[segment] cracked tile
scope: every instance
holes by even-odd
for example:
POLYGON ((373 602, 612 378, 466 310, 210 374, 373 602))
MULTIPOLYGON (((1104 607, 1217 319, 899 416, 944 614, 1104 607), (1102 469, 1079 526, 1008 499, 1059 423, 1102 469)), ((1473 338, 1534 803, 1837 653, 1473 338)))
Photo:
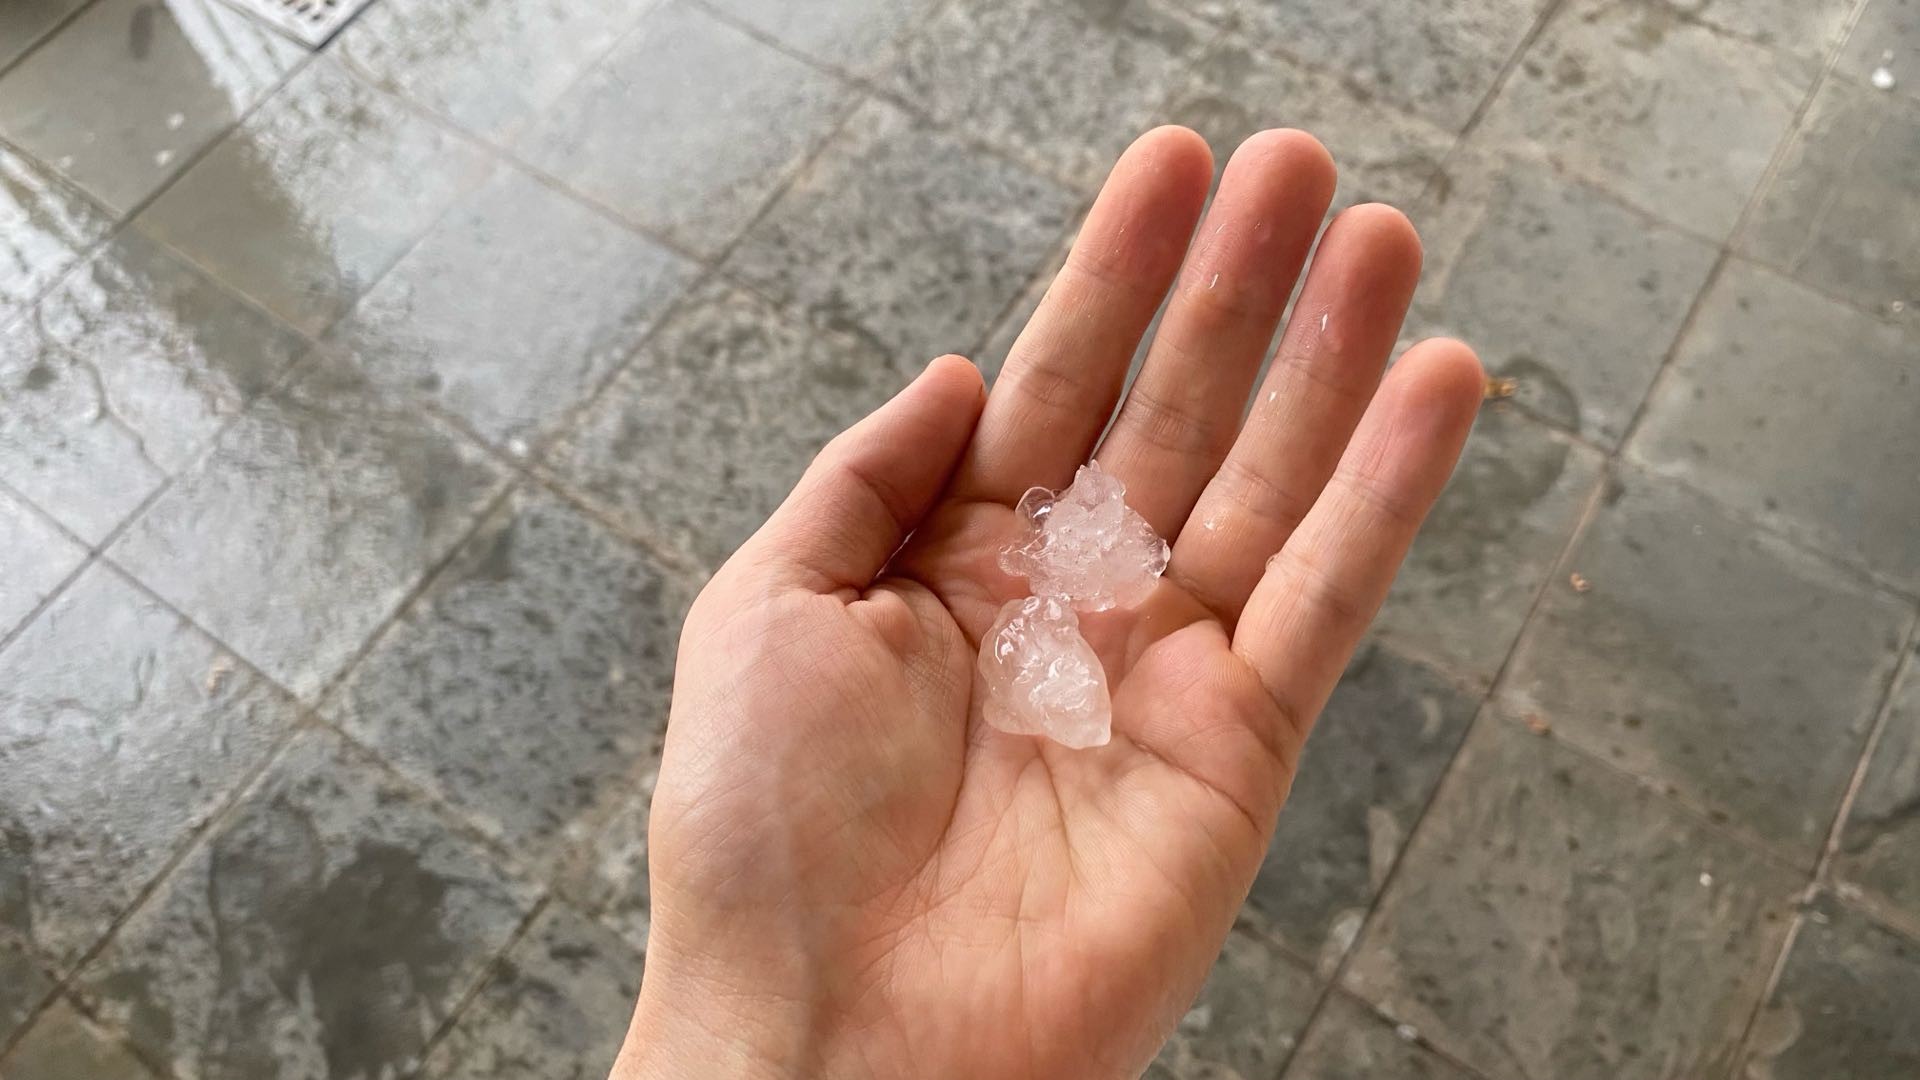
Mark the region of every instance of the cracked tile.
POLYGON ((1499 704, 1510 717, 1537 715, 1561 737, 1778 845, 1780 851, 1810 866, 1833 820, 1894 664, 1911 610, 1808 556, 1726 517, 1696 495, 1645 474, 1623 473, 1611 479, 1608 497, 1569 562, 1589 585, 1582 593, 1563 580, 1552 583, 1512 662, 1499 704))
POLYGON ((741 289, 709 284, 687 299, 550 456, 549 468, 564 486, 633 532, 658 536, 712 568, 766 519, 825 441, 876 407, 907 382, 912 373, 857 339, 813 329, 741 289))
POLYGON ((1910 656, 1902 688, 1894 695, 1887 720, 1841 835, 1833 873, 1845 881, 1866 886, 1904 913, 1914 927, 1920 928, 1920 665, 1910 656))
POLYGON ((1913 1024, 1913 1002, 1920 997, 1920 945, 1884 930, 1861 915, 1829 903, 1815 909, 1823 917, 1803 922, 1772 1000, 1757 1019, 1744 1076, 1766 1080, 1826 1080, 1840 1076, 1855 1080, 1904 1080, 1920 1074, 1920 1030, 1913 1024))
POLYGON ((1816 64, 1723 35, 1681 18, 1668 7, 1636 0, 1578 0, 1559 10, 1486 114, 1480 135, 1498 146, 1533 142, 1565 168, 1610 189, 1647 212, 1718 241, 1732 229, 1817 73, 1816 64))
POLYGON ((13 631, 87 556, 87 551, 34 511, 4 491, 0 491, 0 550, 7 553, 6 572, 0 579, 0 640, 13 631))
POLYGON ((381 0, 357 16, 337 41, 336 54, 380 85, 448 117, 468 131, 499 140, 511 138, 549 108, 659 0, 381 0))
POLYGON ((1188 79, 1189 64, 1213 34, 1203 23, 1139 0, 1075 0, 991 0, 981 3, 948 5, 911 38, 883 81, 887 87, 940 124, 967 130, 1090 192, 1099 187, 1116 158, 1135 137, 1152 126, 1167 95, 1188 79))
POLYGON ((1684 814, 1650 791, 1513 722, 1476 724, 1347 970, 1346 988, 1485 1075, 1627 1080, 1726 1074, 1785 932, 1787 906, 1805 879, 1684 814))
POLYGON ((1078 212, 1075 198, 1051 182, 987 156, 879 101, 869 101, 742 241, 723 267, 728 274, 823 325, 866 338, 875 348, 917 366, 945 352, 968 350, 1018 295, 1078 212))
POLYGON ((69 1004, 63 1001, 55 1003, 38 1021, 4 1061, 5 1076, 12 1080, 153 1080, 156 1076, 119 1040, 90 1022, 69 1004))
POLYGON ((112 222, 104 211, 38 164, 0 145, 0 327, 26 308, 111 230, 112 222))
MULTIPOLYGON (((1911 181, 1920 170, 1920 103, 1835 79, 1824 84, 1791 148, 1757 204, 1739 244, 1741 250, 1831 294, 1868 306, 1897 310, 1896 305, 1920 309, 1920 268, 1912 254, 1920 248, 1920 188, 1911 181)), ((1920 83, 1920 56, 1915 56, 1913 78, 1920 83)))
POLYGON ((226 430, 205 459, 179 479, 112 547, 107 555, 279 682, 309 702, 338 673, 419 581, 456 543, 503 484, 501 470, 478 450, 424 417, 411 404, 379 394, 356 368, 323 351, 314 354, 291 384, 267 394, 226 430))
POLYGON ((405 1074, 417 1064, 427 1039, 511 935, 535 900, 535 888, 510 881, 479 848, 454 833, 418 797, 324 731, 303 734, 217 834, 193 851, 80 978, 80 993, 146 1055, 195 1080, 251 1080, 263 1076, 375 1077, 405 1074))
POLYGON ((1231 932, 1201 993, 1142 1080, 1266 1080, 1277 1075, 1289 1057, 1320 993, 1319 985, 1304 967, 1243 930, 1231 932))
POLYGON ((1920 520, 1920 485, 1913 484, 1913 462, 1920 459, 1920 426, 1912 421, 1920 330, 1876 320, 1745 262, 1731 262, 1708 294, 1668 373, 1649 400, 1642 426, 1627 452, 1662 472, 1675 475, 1821 549, 1863 563, 1910 586, 1920 585, 1920 544, 1914 543, 1914 523, 1920 520))
POLYGON ((632 789, 632 776, 657 764, 679 627, 693 590, 634 548, 549 494, 519 492, 485 522, 414 606, 394 624, 328 700, 324 711, 352 735, 532 865, 544 865, 578 842, 632 789))
POLYGON ((317 334, 344 312, 429 227, 451 201, 483 179, 486 158, 479 149, 438 128, 385 95, 353 79, 329 56, 314 59, 272 100, 216 146, 134 220, 137 227, 179 249, 212 274, 305 332, 317 334))
POLYGON ((1321 974, 1330 974, 1346 953, 1474 715, 1479 703, 1428 669, 1370 645, 1355 657, 1313 729, 1292 789, 1240 919, 1316 963, 1321 974))
POLYGON ((844 115, 851 92, 836 80, 679 0, 668 0, 555 104, 520 144, 527 160, 631 220, 704 255, 716 255, 737 237, 771 195, 844 115))
POLYGON ((0 333, 0 382, 13 392, 0 399, 0 476, 91 544, 105 540, 164 480, 190 464, 220 427, 307 350, 305 341, 137 233, 125 232, 45 296, 29 318, 0 333))
POLYGON ((388 393, 417 397, 458 417, 499 448, 537 444, 630 355, 693 272, 691 264, 517 171, 503 167, 493 179, 452 210, 335 327, 328 340, 358 359, 373 384, 388 393))
POLYGON ((1600 479, 1601 455, 1497 403, 1484 408, 1449 484, 1423 526, 1372 628, 1378 638, 1478 681, 1490 682, 1505 660, 1543 581, 1548 577, 1600 479))
POLYGON ((22 148, 50 164, 108 206, 124 213, 152 194, 210 142, 261 100, 308 55, 306 50, 218 0, 103 0, 90 8, 0 80, 0 131, 22 148))
POLYGON ((422 1076, 430 1080, 458 1077, 464 1080, 517 1080, 533 1076, 548 1080, 604 1080, 623 1042, 639 990, 643 963, 643 953, 558 900, 543 911, 522 941, 500 962, 499 969, 432 1055, 422 1076))
POLYGON ((1534 415, 1607 446, 1617 443, 1650 388, 1718 254, 1712 246, 1625 208, 1583 182, 1495 150, 1462 155, 1442 179, 1434 206, 1419 222, 1426 252, 1425 272, 1403 337, 1454 336, 1473 344, 1490 374, 1514 380, 1514 402, 1534 415))
POLYGON ((120 576, 98 565, 88 570, 0 655, 0 773, 8 778, 0 793, 0 921, 55 963, 68 964, 100 940, 168 861, 253 770, 296 719, 294 703, 120 576))

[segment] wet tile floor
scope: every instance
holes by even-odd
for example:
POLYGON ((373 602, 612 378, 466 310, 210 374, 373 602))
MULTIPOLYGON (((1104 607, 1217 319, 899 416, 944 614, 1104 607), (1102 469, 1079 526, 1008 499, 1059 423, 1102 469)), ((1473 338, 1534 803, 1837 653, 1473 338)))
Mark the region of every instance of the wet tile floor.
POLYGON ((1340 203, 1387 198, 1415 214, 1430 255, 1409 332, 1469 338, 1512 394, 1488 403, 1462 467, 1315 735, 1271 854, 1205 993, 1149 1075, 1159 1078, 1914 1078, 1920 1063, 1920 656, 1920 10, 1909 0, 820 0, 378 0, 317 52, 217 0, 0 0, 0 1074, 12 1080, 601 1077, 620 1038, 647 946, 646 819, 678 621, 704 574, 756 524, 818 445, 942 350, 995 369, 1115 151, 1152 122, 1190 123, 1223 152, 1262 126, 1309 126, 1344 164, 1340 203))

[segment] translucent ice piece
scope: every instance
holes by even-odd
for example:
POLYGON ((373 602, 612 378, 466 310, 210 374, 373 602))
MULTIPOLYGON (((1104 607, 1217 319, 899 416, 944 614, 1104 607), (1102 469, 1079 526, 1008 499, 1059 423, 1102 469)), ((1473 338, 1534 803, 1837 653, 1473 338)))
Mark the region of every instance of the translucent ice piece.
POLYGON ((1004 604, 983 645, 977 666, 985 688, 983 707, 986 720, 998 729, 1015 734, 1042 735, 1073 748, 1102 746, 1110 740, 1111 704, 1106 676, 1097 656, 1080 633, 1077 616, 1068 605, 1049 597, 1029 597, 1004 604))
POLYGON ((1026 527, 1024 538, 1002 551, 999 564, 1006 572, 1027 578, 1036 596, 1062 598, 1078 610, 1092 612, 1136 604, 1146 598, 1168 563, 1169 547, 1140 514, 1126 505, 1124 484, 1092 462, 1080 468, 1070 486, 1058 494, 1037 486, 1024 495, 1015 510, 1026 527))

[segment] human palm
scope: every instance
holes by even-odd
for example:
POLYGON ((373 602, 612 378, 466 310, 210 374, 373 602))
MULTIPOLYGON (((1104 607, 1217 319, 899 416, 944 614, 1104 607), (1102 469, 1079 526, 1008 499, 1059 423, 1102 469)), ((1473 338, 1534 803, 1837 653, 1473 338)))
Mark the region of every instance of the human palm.
POLYGON ((1138 1075, 1193 998, 1258 868, 1306 734, 1457 456, 1481 390, 1477 361, 1456 342, 1418 345, 1381 381, 1419 270, 1419 242, 1402 216, 1382 206, 1351 209, 1327 229, 1265 382, 1244 408, 1333 191, 1333 165, 1317 142, 1299 132, 1265 132, 1241 146, 1192 245, 1213 169, 1203 142, 1171 127, 1144 135, 1117 165, 1061 273, 1010 356, 991 398, 966 362, 944 357, 892 402, 833 442, 766 526, 716 575, 688 617, 651 833, 653 931, 642 998, 616 1076, 1122 1077, 1138 1075), (1141 606, 1082 618, 1112 684, 1114 738, 1080 751, 986 726, 974 688, 974 657, 1001 604, 1027 592, 996 560, 1019 530, 1011 506, 1029 485, 1061 486, 1093 451, 1174 549, 1166 576, 1141 606), (1174 293, 1141 375, 1107 431, 1134 350, 1170 284, 1174 293))

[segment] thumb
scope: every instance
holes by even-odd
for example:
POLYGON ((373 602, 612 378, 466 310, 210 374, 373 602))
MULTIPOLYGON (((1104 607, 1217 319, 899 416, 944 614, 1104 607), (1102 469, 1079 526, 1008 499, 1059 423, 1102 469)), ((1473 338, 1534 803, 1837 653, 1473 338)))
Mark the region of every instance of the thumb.
POLYGON ((734 559, 754 562, 820 591, 868 586, 940 496, 967 446, 986 400, 981 374, 963 357, 948 355, 935 359, 915 380, 880 408, 829 442, 771 518, 741 549, 734 559))

